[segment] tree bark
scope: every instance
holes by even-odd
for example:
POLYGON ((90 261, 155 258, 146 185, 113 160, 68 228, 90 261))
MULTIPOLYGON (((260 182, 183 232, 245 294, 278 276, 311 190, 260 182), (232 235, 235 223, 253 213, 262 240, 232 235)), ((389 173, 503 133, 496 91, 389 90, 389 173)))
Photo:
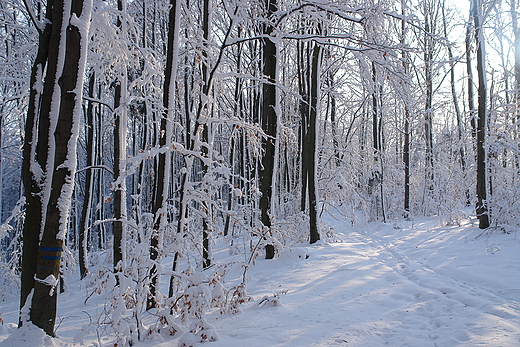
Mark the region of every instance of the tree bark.
POLYGON ((309 160, 308 167, 308 172, 307 176, 308 180, 309 204, 310 230, 310 244, 315 243, 320 239, 317 212, 317 203, 318 199, 317 192, 317 185, 316 164, 317 150, 316 146, 317 140, 317 126, 319 110, 320 73, 321 69, 322 47, 317 43, 315 43, 312 55, 312 71, 310 85, 310 101, 308 139, 308 152, 307 159, 309 160))
MULTIPOLYGON (((517 105, 517 110, 519 109, 518 104, 520 101, 520 28, 518 24, 518 18, 517 5, 516 0, 511 0, 511 9, 512 21, 514 37, 514 53, 515 59, 514 63, 515 83, 515 90, 517 105)), ((518 117, 518 110, 517 115, 518 117)))
MULTIPOLYGON (((410 135, 410 109, 407 97, 409 96, 405 96, 404 101, 404 132, 403 153, 404 175, 404 214, 405 218, 409 218, 410 206, 410 135)), ((403 62, 402 63, 405 76, 408 76, 409 65, 408 56, 406 50, 403 50, 402 55, 403 62)), ((406 21, 402 20, 401 23, 401 44, 404 46, 406 42, 406 21)), ((406 0, 401 0, 401 7, 403 18, 406 13, 406 0)), ((408 88, 406 88, 406 93, 408 92, 408 88)))
POLYGON ((301 159, 301 192, 300 211, 305 212, 306 210, 307 195, 308 189, 307 185, 308 183, 309 164, 307 147, 307 141, 309 122, 310 95, 309 88, 311 69, 309 59, 309 45, 312 43, 297 42, 297 66, 298 84, 300 97, 299 108, 301 122, 299 132, 299 136, 301 159))
MULTIPOLYGON (((165 77, 163 89, 163 99, 164 113, 161 119, 160 132, 162 135, 159 141, 159 145, 164 148, 171 139, 172 133, 170 124, 173 122, 174 111, 175 85, 175 79, 177 71, 178 59, 179 31, 180 25, 179 21, 180 7, 180 1, 176 0, 170 0, 167 49, 167 57, 165 69, 165 77)), ((167 202, 169 190, 171 154, 167 151, 159 155, 156 190, 155 188, 155 199, 152 211, 155 219, 150 244, 150 258, 154 263, 150 271, 150 295, 147 301, 147 309, 157 306, 156 294, 158 281, 157 266, 154 262, 158 259, 159 253, 159 238, 167 222, 167 202)))
POLYGON ((382 156, 383 146, 383 127, 383 116, 382 112, 383 102, 383 87, 382 82, 379 81, 375 62, 371 63, 372 70, 372 80, 373 84, 372 99, 372 126, 373 150, 374 167, 379 163, 380 167, 380 171, 373 169, 371 179, 373 183, 369 188, 371 192, 376 184, 378 185, 380 193, 380 205, 383 221, 386 222, 386 216, 384 200, 384 188, 383 184, 384 172, 384 164, 382 156))
MULTIPOLYGON (((336 115, 337 108, 336 105, 336 97, 333 93, 330 97, 330 111, 331 131, 336 167, 337 168, 341 166, 341 161, 342 157, 340 154, 339 148, 338 133, 337 135, 338 129, 336 115)), ((334 77, 333 72, 328 72, 329 80, 329 88, 333 89, 334 83, 334 77)))
MULTIPOLYGON (((79 239, 79 255, 80 277, 82 279, 88 274, 87 254, 89 249, 89 231, 90 225, 94 182, 93 178, 92 169, 86 169, 85 186, 85 190, 80 224, 79 239)), ((85 145, 87 153, 87 167, 91 167, 94 166, 94 116, 93 103, 89 101, 86 113, 86 143, 85 145)), ((89 89, 88 91, 89 97, 94 98, 95 73, 93 71, 89 80, 89 89)))
POLYGON ((433 145, 433 70, 434 44, 431 31, 433 27, 435 18, 432 13, 434 10, 428 2, 424 2, 425 26, 425 35, 424 42, 425 46, 424 51, 425 73, 426 99, 424 112, 424 127, 426 154, 425 162, 426 172, 426 189, 431 198, 433 194, 434 184, 434 168, 433 145))
MULTIPOLYGON (((42 212, 41 199, 41 172, 34 172, 37 165, 39 171, 43 169, 47 163, 36 157, 38 127, 41 108, 42 91, 38 87, 43 81, 50 49, 57 50, 56 44, 50 45, 51 31, 55 40, 55 27, 60 25, 61 17, 53 18, 60 12, 52 11, 54 7, 54 0, 48 0, 46 9, 45 28, 39 35, 38 51, 32 67, 30 82, 30 91, 28 109, 25 125, 25 132, 23 148, 22 177, 24 189, 26 221, 40 221, 42 212)), ((22 264, 20 309, 26 304, 26 299, 34 287, 34 275, 36 271, 36 267, 40 230, 40 223, 26 222, 23 226, 23 238, 21 266, 22 264)), ((48 74, 56 69, 51 67, 48 72, 47 83, 54 84, 55 75, 48 74)), ((56 53, 52 51, 51 56, 56 57, 56 53)))
MULTIPOLYGON (((236 166, 239 166, 246 154, 242 151, 235 151, 235 147, 239 145, 236 143, 240 141, 241 132, 236 125, 236 135, 232 135, 230 140, 229 159, 229 164, 233 175, 230 175, 229 180, 228 198, 227 205, 228 212, 225 220, 225 224, 223 232, 224 236, 227 236, 229 232, 231 219, 231 211, 233 207, 234 194, 233 191, 237 182, 234 176, 236 172, 240 175, 240 170, 237 170, 236 166), (235 162, 235 152, 237 152, 238 158, 235 162)), ((234 97, 235 107, 234 112, 237 119, 242 119, 243 97, 242 88, 243 82, 241 78, 237 77, 235 81, 235 86, 234 97)), ((242 44, 239 44, 237 48, 237 61, 236 70, 239 75, 242 70, 242 44)), ((237 36, 240 37, 242 31, 239 26, 237 36)), ((235 130, 231 131, 235 133, 235 130)))
MULTIPOLYGON (((33 323, 41 328, 49 335, 54 336, 54 327, 56 315, 57 292, 62 248, 68 226, 68 221, 76 167, 76 144, 78 136, 81 106, 83 78, 88 38, 88 28, 90 21, 91 1, 75 0, 64 2, 55 2, 52 15, 52 31, 49 42, 56 42, 58 46, 56 58, 64 53, 64 62, 61 62, 49 53, 48 70, 55 71, 55 79, 49 79, 55 83, 48 89, 44 88, 43 98, 48 97, 54 100, 59 97, 59 106, 54 102, 46 116, 41 109, 40 118, 44 116, 49 118, 48 140, 44 142, 50 143, 45 182, 50 193, 42 195, 46 198, 43 219, 41 224, 43 231, 39 247, 35 274, 34 291, 30 313, 30 318, 33 323), (50 91, 49 96, 44 93, 50 91)), ((49 81, 45 80, 45 88, 49 81)))
POLYGON ((487 92, 486 81, 485 50, 482 23, 482 7, 481 0, 473 0, 471 9, 475 27, 475 34, 477 49, 477 70, 479 79, 478 94, 478 113, 476 133, 477 161, 477 195, 476 214, 479 220, 479 228, 484 229, 489 227, 489 219, 487 201, 486 159, 486 155, 485 144, 486 140, 487 92))
POLYGON ((472 131, 471 134, 476 143, 476 113, 474 93, 474 78, 472 62, 473 61, 472 54, 472 43, 474 36, 474 28, 472 15, 470 12, 470 16, 466 33, 465 45, 466 51, 466 69, 468 80, 468 103, 470 122, 471 127, 472 131))
MULTIPOLYGON (((210 5, 210 0, 204 0, 203 5, 203 34, 204 48, 202 52, 203 60, 202 68, 203 92, 200 102, 200 105, 204 108, 206 113, 204 116, 208 119, 210 112, 210 108, 205 100, 209 99, 210 88, 209 83, 209 67, 208 54, 210 34, 210 16, 211 12, 210 5)), ((202 201, 201 203, 203 210, 202 246, 202 260, 204 269, 208 268, 211 264, 209 248, 209 243, 210 234, 208 221, 210 213, 210 207, 206 201, 202 201)), ((202 136, 201 141, 205 144, 209 144, 209 127, 207 123, 201 123, 202 129, 202 136)), ((201 176, 203 181, 207 174, 209 167, 203 160, 201 163, 202 169, 201 176)), ((202 145, 201 150, 203 157, 208 157, 208 145, 202 145)), ((207 189, 205 189, 205 193, 208 193, 207 189)), ((199 111, 199 117, 201 114, 199 111)))
POLYGON ((380 114, 380 108, 378 90, 377 72, 376 67, 374 62, 372 62, 372 79, 373 83, 372 100, 372 131, 373 145, 375 160, 377 161, 381 153, 381 138, 379 130, 380 114))
MULTIPOLYGON (((126 179, 124 176, 124 162, 126 158, 126 134, 127 120, 126 113, 127 75, 126 68, 122 68, 119 74, 119 78, 116 82, 114 98, 114 113, 115 121, 113 142, 114 148, 114 179, 117 183, 114 188, 114 195, 113 204, 114 212, 113 233, 113 264, 115 272, 121 271, 119 264, 123 259, 123 247, 122 240, 124 233, 124 226, 123 219, 126 218, 126 179)), ((118 10, 122 12, 126 12, 126 0, 118 0, 118 10)), ((118 18, 116 26, 124 33, 123 23, 121 14, 118 18)))
MULTIPOLYGON (((514 84, 515 106, 515 110, 512 121, 515 125, 513 130, 514 134, 514 139, 518 144, 517 148, 520 153, 520 144, 518 140, 520 135, 520 29, 518 23, 518 19, 517 4, 516 0, 511 0, 511 12, 513 29, 514 37, 514 55, 515 59, 514 64, 514 70, 515 80, 514 84)), ((520 155, 516 154, 515 157, 515 165, 517 170, 520 170, 520 155)))
MULTIPOLYGON (((275 43, 268 38, 272 34, 274 29, 272 25, 266 24, 264 30, 264 34, 268 37, 262 39, 263 43, 263 74, 267 82, 263 83, 262 92, 261 126, 266 136, 263 141, 264 154, 262 158, 262 166, 260 170, 260 186, 262 194, 260 199, 261 219, 262 224, 267 228, 267 232, 271 232, 271 223, 270 212, 272 196, 275 161, 275 156, 277 129, 277 93, 275 84, 277 80, 277 48, 275 43)), ((270 19, 273 14, 277 11, 277 0, 265 0, 266 18, 270 19)), ((274 259, 275 251, 274 245, 268 243, 265 247, 266 253, 266 259, 274 259)))

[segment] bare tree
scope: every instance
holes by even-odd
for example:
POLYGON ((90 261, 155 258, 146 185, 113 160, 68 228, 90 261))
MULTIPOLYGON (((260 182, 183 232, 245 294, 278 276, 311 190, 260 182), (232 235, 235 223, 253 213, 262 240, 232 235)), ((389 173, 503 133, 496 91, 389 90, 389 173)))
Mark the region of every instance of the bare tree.
MULTIPOLYGON (((27 254, 26 257, 37 256, 36 262, 22 263, 23 277, 34 277, 34 291, 32 295, 29 318, 33 323, 41 328, 49 335, 54 336, 54 326, 56 317, 57 295, 56 287, 58 282, 62 249, 67 230, 76 168, 76 148, 81 110, 83 75, 85 70, 86 52, 90 19, 91 1, 77 0, 67 1, 51 1, 47 3, 45 28, 40 35, 40 45, 44 45, 41 52, 45 51, 46 56, 40 56, 36 59, 33 71, 34 83, 44 83, 40 106, 36 102, 28 117, 33 117, 33 127, 38 119, 38 136, 32 146, 39 146, 38 155, 46 152, 38 173, 34 167, 24 168, 25 177, 39 174, 41 180, 42 204, 42 213, 36 220, 27 220, 24 234, 28 236, 24 241, 24 252, 37 249, 32 255, 27 254), (43 80, 43 61, 47 61, 47 73, 43 80), (33 235, 39 235, 41 230, 41 240, 33 235)), ((34 147, 23 153, 29 155, 24 159, 26 163, 33 163, 35 151, 34 147)), ((34 139, 34 129, 26 127, 27 138, 34 139)), ((23 292, 22 303, 25 303, 30 295, 23 292)), ((29 204, 39 202, 29 199, 29 204)), ((30 212, 34 206, 27 205, 30 212)), ((26 188, 30 195, 32 190, 26 188)))
MULTIPOLYGON (((514 37, 514 69, 515 79, 514 83, 515 97, 515 114, 513 120, 513 124, 517 124, 516 129, 514 129, 515 134, 514 139, 518 141, 520 134, 520 27, 518 23, 518 15, 517 4, 516 0, 511 0, 511 12, 513 29, 514 37)), ((520 169, 520 155, 517 154, 515 160, 517 169, 520 169)), ((520 143, 518 149, 520 152, 520 143)))
MULTIPOLYGON (((119 271, 118 266, 119 262, 123 260, 123 249, 124 245, 122 241, 124 234, 125 225, 123 219, 126 219, 126 177, 124 172, 126 156, 127 114, 127 84, 128 80, 126 68, 122 67, 121 71, 118 71, 118 78, 115 82, 114 103, 114 130, 113 137, 114 159, 114 177, 115 181, 113 205, 114 209, 113 236, 113 259, 114 271, 119 271)), ((116 26, 122 35, 126 35, 123 16, 126 12, 126 0, 118 0, 118 9, 120 13, 118 17, 116 26)))
POLYGON ((471 11, 474 23, 475 33, 475 37, 477 48, 477 69, 479 81, 478 88, 478 108, 476 130, 477 168, 477 183, 476 188, 477 198, 476 213, 479 220, 479 228, 484 229, 489 227, 489 219, 487 201, 486 159, 486 152, 485 147, 487 122, 486 124, 487 106, 486 66, 485 45, 482 23, 483 22, 482 13, 482 4, 481 0, 472 0, 471 11))
MULTIPOLYGON (((261 126, 266 136, 263 141, 263 145, 264 153, 262 159, 262 166, 260 170, 260 188, 262 192, 260 201, 261 217, 261 221, 269 234, 272 223, 270 213, 273 188, 273 181, 275 165, 276 160, 275 155, 277 131, 277 89, 275 84, 277 80, 277 49, 276 44, 268 37, 273 33, 274 27, 269 23, 264 26, 264 34, 266 37, 262 39, 263 45, 263 74, 266 80, 263 84, 262 91, 261 126)), ((269 21, 278 9, 277 0, 265 0, 265 16, 269 21)), ((273 244, 268 244, 265 246, 266 254, 266 259, 272 259, 275 254, 275 249, 273 244)))
MULTIPOLYGON (((165 75, 163 91, 163 100, 164 112, 161 120, 160 131, 162 135, 159 142, 161 147, 166 146, 171 140, 172 133, 171 124, 173 122, 175 99, 175 79, 178 63, 178 52, 180 29, 180 1, 176 0, 171 0, 170 2, 167 49, 167 57, 165 69, 165 75)), ((163 233, 167 222, 167 203, 169 191, 171 154, 170 152, 164 152, 159 154, 159 159, 157 177, 157 183, 155 193, 155 200, 153 206, 154 221, 153 232, 150 244, 150 260, 157 261, 159 254, 159 241, 160 233, 163 233)), ((147 309, 157 306, 156 294, 158 282, 157 266, 154 262, 150 271, 150 295, 147 301, 147 309)))

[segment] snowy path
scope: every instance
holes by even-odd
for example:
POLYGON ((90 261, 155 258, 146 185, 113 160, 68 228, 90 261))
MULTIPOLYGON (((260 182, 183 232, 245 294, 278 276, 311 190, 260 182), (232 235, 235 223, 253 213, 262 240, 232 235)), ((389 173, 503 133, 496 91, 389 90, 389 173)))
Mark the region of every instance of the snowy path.
POLYGON ((219 330, 220 340, 210 345, 217 346, 420 346, 520 346, 520 293, 518 240, 513 235, 501 234, 477 238, 479 231, 470 226, 435 228, 435 220, 412 228, 395 229, 388 225, 369 230, 354 229, 347 232, 336 226, 336 233, 342 241, 308 248, 311 254, 308 260, 298 258, 299 251, 288 252, 275 261, 261 261, 250 273, 252 280, 248 287, 257 302, 265 295, 279 294, 282 306, 261 308, 254 303, 241 314, 230 317, 215 317, 213 322, 219 330), (498 240, 491 244, 491 237, 498 240))
MULTIPOLYGON (((260 258, 248 273, 249 281, 247 289, 253 300, 243 306, 243 312, 235 315, 221 315, 216 311, 207 315, 208 322, 216 326, 220 337, 218 341, 198 345, 209 347, 311 347, 317 346, 374 347, 386 346, 427 347, 520 347, 520 241, 515 233, 506 234, 498 230, 483 233, 467 221, 461 226, 443 226, 435 219, 422 219, 414 223, 401 221, 390 224, 373 224, 349 228, 345 222, 329 219, 328 224, 334 228, 336 242, 321 242, 316 245, 297 247, 283 251, 279 258, 267 261, 260 258), (258 305, 264 296, 278 299, 279 305, 258 305)), ((25 347, 30 339, 30 347, 71 347, 80 345, 73 342, 75 336, 89 321, 84 304, 85 296, 91 293, 76 280, 70 283, 70 290, 60 297, 59 320, 63 322, 57 332, 61 339, 52 341, 40 335, 23 336, 13 344, 0 343, 1 347, 25 347)), ((17 301, 0 303, 0 316, 6 324, 0 326, 0 341, 5 340, 17 321, 17 301)), ((93 327, 85 337, 85 347, 100 342, 103 347, 113 346, 114 336, 104 327, 93 327)), ((89 299, 90 316, 95 320, 104 317, 104 298, 95 296, 89 299)), ((178 336, 163 342, 153 341, 137 342, 136 347, 177 347, 178 336)), ((228 275, 228 285, 241 275, 241 269, 234 269, 228 275)), ((234 261, 225 251, 215 255, 224 262, 234 261)))

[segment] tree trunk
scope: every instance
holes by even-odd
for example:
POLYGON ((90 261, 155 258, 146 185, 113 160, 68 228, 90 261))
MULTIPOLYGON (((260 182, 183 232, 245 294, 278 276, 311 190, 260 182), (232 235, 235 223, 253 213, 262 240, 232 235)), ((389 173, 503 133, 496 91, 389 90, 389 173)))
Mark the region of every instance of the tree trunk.
MULTIPOLYGON (((54 60, 54 66, 57 55, 56 37, 61 19, 59 10, 52 11, 54 4, 54 0, 48 0, 46 10, 45 27, 39 35, 38 51, 32 67, 30 82, 30 91, 28 109, 25 125, 25 132, 23 148, 22 176, 25 200, 25 221, 40 221, 42 212, 41 201, 41 170, 45 169, 46 161, 36 157, 37 148, 38 122, 40 117, 42 92, 37 86, 41 84, 44 78, 43 74, 46 69, 49 53, 54 60), (52 31, 54 43, 50 45, 51 33, 52 31), (33 171, 38 166, 38 172, 33 171), (51 25, 54 19, 55 25, 51 25), (53 52, 49 52, 52 48, 53 52)), ((36 264, 41 226, 39 223, 27 223, 23 224, 23 231, 21 288, 20 309, 26 304, 26 299, 34 287, 34 275, 36 271, 36 264)), ((54 84, 55 74, 55 67, 50 66, 46 80, 50 84, 54 84)))
MULTIPOLYGON (((515 59, 514 63, 515 83, 515 93, 517 98, 517 102, 519 102, 520 96, 520 28, 518 24, 518 18, 517 5, 516 0, 511 0, 511 12, 513 29, 514 37, 514 53, 515 59)), ((518 103, 517 108, 518 110, 518 103)))
MULTIPOLYGON (((268 232, 271 232, 271 225, 270 210, 271 206, 275 163, 275 154, 277 130, 277 93, 275 84, 277 80, 277 48, 275 43, 269 39, 274 29, 272 25, 266 24, 264 29, 264 33, 267 37, 262 39, 263 43, 263 74, 267 82, 263 83, 262 90, 261 127, 267 137, 263 141, 264 154, 262 158, 262 166, 260 170, 260 186, 262 194, 260 199, 261 219, 262 224, 266 227, 268 232)), ((277 0, 265 0, 266 18, 271 19, 271 17, 277 10, 277 0)), ((266 259, 274 259, 275 251, 274 245, 268 243, 265 247, 266 253, 266 259)))
MULTIPOLYGON (((210 91, 209 80, 209 67, 208 54, 210 34, 210 25, 211 17, 210 0, 204 0, 203 5, 203 34, 204 48, 202 52, 203 60, 202 69, 203 93, 201 96, 200 105, 204 108, 206 113, 205 115, 206 119, 210 119, 210 112, 211 112, 206 100, 208 100, 210 91)), ((206 201, 201 202, 203 210, 202 246, 203 266, 204 269, 208 268, 211 264, 209 249, 209 243, 210 234, 208 222, 210 215, 210 207, 206 201)), ((207 144, 209 143, 209 125, 206 123, 200 125, 203 126, 201 142, 207 144)), ((209 166, 203 161, 201 162, 202 168, 201 176, 203 181, 208 172, 209 166)), ((201 150, 203 157, 207 158, 208 154, 208 146, 202 146, 201 150)), ((207 189, 205 189, 205 193, 208 193, 207 189)), ((201 114, 199 111, 199 118, 201 114)))
MULTIPOLYGON (((224 236, 228 235, 230 227, 231 211, 233 207, 233 203, 234 197, 233 190, 235 187, 236 178, 234 177, 236 172, 240 175, 240 170, 236 170, 236 166, 239 166, 245 153, 241 151, 237 151, 238 159, 236 164, 235 159, 235 148, 237 145, 237 137, 240 142, 240 133, 238 127, 236 127, 237 130, 236 135, 232 135, 230 140, 229 159, 229 164, 233 175, 230 175, 229 179, 229 183, 227 207, 228 211, 225 222, 224 230, 223 232, 224 236)), ((243 82, 241 78, 237 77, 235 81, 235 86, 234 97, 235 107, 234 111, 236 119, 241 119, 242 117, 243 98, 242 87, 243 82)), ((239 44, 237 50, 237 61, 236 70, 239 75, 242 70, 242 44, 239 44)), ((239 26, 237 36, 240 37, 242 31, 239 26)), ((235 130, 231 131, 235 133, 235 130)))
MULTIPOLYGON (((331 131, 336 167, 337 168, 341 166, 341 156, 339 150, 339 144, 337 132, 338 126, 337 127, 336 114, 337 109, 336 104, 336 97, 333 93, 330 97, 330 111, 331 131)), ((334 76, 332 72, 329 72, 329 84, 330 82, 329 88, 333 89, 334 83, 334 76)), ((323 135, 326 136, 326 134, 323 135)))
MULTIPOLYGON (((114 179, 117 183, 114 188, 114 195, 113 204, 114 212, 113 233, 113 263, 115 272, 122 271, 119 267, 119 262, 123 261, 123 252, 124 244, 121 242, 124 234, 124 225, 123 221, 126 217, 126 177, 124 177, 124 162, 126 158, 127 108, 126 102, 127 86, 127 73, 125 67, 119 73, 119 80, 116 82, 114 100, 114 113, 115 117, 114 136, 114 179)), ((125 29, 121 18, 126 11, 126 0, 118 0, 118 10, 122 13, 118 18, 116 25, 123 33, 125 29)))
MULTIPOLYGON (((433 70, 433 66, 434 44, 431 32, 432 26, 436 23, 431 23, 430 20, 433 20, 431 13, 434 10, 424 1, 425 25, 425 46, 424 51, 425 73, 426 97, 424 123, 426 155, 425 162, 426 171, 425 175, 426 181, 426 191, 431 199, 433 195, 434 185, 434 171, 433 167, 434 162, 433 153, 433 70)), ((427 202, 428 205, 431 202, 427 202)))
POLYGON ((48 114, 44 115, 45 110, 41 109, 40 117, 49 117, 48 139, 46 143, 50 143, 44 192, 45 213, 41 224, 43 231, 39 246, 30 316, 31 321, 42 329, 49 335, 54 336, 54 327, 56 315, 57 287, 60 271, 60 261, 63 244, 67 230, 76 166, 76 145, 79 129, 78 125, 80 120, 82 94, 76 92, 82 90, 91 6, 91 1, 74 0, 69 2, 55 2, 52 15, 52 30, 49 42, 55 42, 58 46, 56 51, 57 55, 49 54, 48 71, 54 71, 53 85, 48 88, 46 78, 43 98, 48 97, 53 100, 60 100, 59 105, 53 102, 48 114), (64 53, 64 60, 61 64, 58 57, 64 53))
MULTIPOLYGON (((101 220, 105 219, 104 195, 105 179, 105 170, 98 170, 97 173, 97 180, 96 184, 97 188, 97 201, 99 205, 96 215, 97 220, 101 220)), ((101 135, 103 131, 103 120, 101 108, 97 108, 96 130, 97 138, 96 145, 96 149, 97 153, 103 153, 103 136, 101 135)), ((105 236, 106 234, 105 229, 105 225, 102 223, 97 226, 98 249, 102 250, 105 249, 105 236)), ((104 158, 100 155, 96 155, 95 160, 96 164, 101 166, 104 165, 104 158)), ((101 83, 98 87, 98 99, 102 98, 101 97, 101 83)))
POLYGON ((308 172, 307 176, 308 180, 309 204, 310 230, 310 244, 315 243, 320 239, 317 212, 317 203, 318 199, 317 194, 317 183, 316 164, 317 150, 316 146, 317 140, 317 126, 320 103, 319 104, 320 78, 322 52, 322 48, 317 42, 313 48, 312 61, 312 71, 310 85, 310 101, 308 139, 308 152, 307 159, 309 160, 308 167, 308 172))
POLYGON ((380 109, 378 93, 379 87, 378 89, 377 72, 376 67, 374 62, 372 62, 372 77, 373 81, 372 102, 372 131, 373 145, 375 160, 377 161, 381 153, 381 140, 379 131, 380 113, 380 109))
POLYGON ((374 168, 372 171, 372 175, 371 179, 373 183, 370 188, 372 192, 376 184, 379 186, 380 196, 380 201, 377 201, 377 195, 376 198, 376 209, 379 202, 384 223, 386 220, 386 216, 384 204, 384 190, 383 184, 384 164, 382 155, 383 147, 382 125, 383 123, 382 115, 383 99, 383 87, 382 82, 378 81, 378 77, 375 62, 372 62, 372 80, 373 84, 372 101, 372 129, 374 160, 374 167, 379 163, 380 167, 380 171, 374 168))
POLYGON ((476 213, 479 220, 479 228, 484 229, 489 227, 489 219, 487 201, 486 159, 485 143, 486 139, 486 118, 487 114, 486 104, 487 98, 485 54, 484 38, 482 24, 482 9, 481 0, 473 0, 471 9, 475 26, 475 34, 477 49, 477 70, 479 79, 478 94, 478 113, 476 133, 477 159, 477 198, 476 213))
MULTIPOLYGON (((168 30, 167 57, 165 69, 165 77, 163 91, 163 99, 164 113, 161 119, 160 131, 161 135, 159 145, 162 147, 166 146, 171 139, 172 134, 171 125, 174 119, 175 91, 175 79, 177 71, 180 22, 179 18, 180 12, 180 1, 176 0, 170 0, 169 23, 168 30)), ((154 263, 150 272, 150 295, 147 301, 147 309, 157 306, 156 294, 158 282, 157 266, 155 263, 159 254, 159 239, 167 222, 167 202, 169 191, 171 154, 167 151, 159 154, 159 160, 157 176, 157 183, 155 193, 155 200, 153 204, 153 212, 155 220, 153 228, 153 232, 150 245, 150 258, 154 263)))
MULTIPOLYGON (((93 151, 94 147, 94 116, 93 103, 89 101, 86 113, 86 143, 85 145, 87 153, 87 166, 85 182, 85 190, 80 224, 79 239, 79 255, 80 277, 82 280, 88 273, 87 255, 90 241, 89 234, 91 215, 94 181, 93 179, 92 168, 87 168, 94 166, 94 155, 93 151)), ((95 72, 92 72, 89 81, 89 85, 88 96, 94 98, 95 72)))
POLYGON ((300 118, 301 122, 299 132, 299 138, 301 158, 301 192, 300 211, 305 212, 307 201, 307 180, 308 170, 307 165, 308 161, 306 157, 307 155, 307 138, 309 111, 309 90, 310 70, 308 52, 306 52, 306 46, 311 43, 308 43, 298 41, 296 44, 297 54, 297 59, 298 89, 301 99, 299 103, 300 118))
POLYGON ((472 42, 474 35, 474 27, 472 23, 472 14, 470 14, 470 18, 467 29, 466 34, 465 46, 466 50, 466 70, 468 77, 468 103, 470 122, 472 131, 471 134, 476 143, 476 112, 474 94, 474 79, 472 63, 472 42))
MULTIPOLYGON (((514 64, 515 76, 514 91, 515 99, 515 113, 512 121, 514 125, 514 139, 518 144, 518 151, 520 151, 520 144, 519 140, 520 132, 520 29, 518 23, 518 18, 517 5, 516 0, 511 0, 511 9, 512 21, 514 37, 514 53, 515 59, 514 64)), ((520 168, 520 155, 516 154, 515 157, 515 164, 518 171, 520 168)))
MULTIPOLYGON (((410 206, 410 109, 407 97, 405 95, 404 104, 404 134, 403 153, 404 175, 404 214, 405 218, 409 218, 410 206)), ((409 64, 407 53, 404 49, 402 53, 403 64, 403 68, 405 76, 408 76, 409 64)), ((401 23, 401 44, 405 47, 406 35, 406 21, 402 20, 401 23)), ((401 0, 402 15, 405 16, 406 2, 405 0, 401 0)), ((407 87, 405 93, 409 92, 407 87)))
POLYGON ((297 67, 298 83, 300 98, 299 107, 301 123, 299 131, 300 132, 299 136, 301 159, 301 194, 300 211, 305 212, 306 208, 307 195, 308 189, 307 185, 308 181, 309 165, 307 146, 308 123, 310 102, 309 97, 310 95, 309 88, 311 68, 309 62, 308 46, 311 43, 297 42, 297 67))

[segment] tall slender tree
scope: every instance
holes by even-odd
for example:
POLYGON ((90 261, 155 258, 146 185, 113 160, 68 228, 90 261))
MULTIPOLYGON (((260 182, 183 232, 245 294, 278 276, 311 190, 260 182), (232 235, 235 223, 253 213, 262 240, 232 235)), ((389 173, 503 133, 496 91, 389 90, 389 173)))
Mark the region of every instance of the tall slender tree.
MULTIPOLYGON (((164 110, 161 120, 161 136, 159 142, 161 147, 166 146, 172 139, 172 130, 171 125, 174 119, 175 105, 175 78, 177 70, 178 61, 180 26, 180 1, 176 0, 170 0, 170 5, 169 16, 167 49, 164 84, 163 89, 163 104, 164 110)), ((171 162, 171 152, 166 151, 159 154, 159 158, 156 189, 154 194, 155 198, 153 205, 154 223, 150 246, 150 259, 156 261, 159 255, 159 239, 167 223, 167 204, 169 189, 171 162)), ((147 309, 157 306, 156 296, 158 281, 157 265, 154 263, 150 272, 150 295, 147 302, 147 309)))
POLYGON ((425 73, 424 78, 426 88, 425 95, 424 126, 425 141, 426 155, 425 159, 426 173, 426 191, 432 196, 434 187, 434 167, 433 144, 433 101, 434 89, 433 85, 434 71, 434 66, 435 42, 432 34, 436 32, 435 28, 438 17, 438 2, 429 0, 423 0, 423 9, 425 21, 424 44, 424 69, 425 73))
MULTIPOLYGON (((93 102, 89 102, 86 111, 86 141, 85 145, 87 153, 87 167, 85 181, 85 186, 83 204, 81 216, 79 235, 79 255, 80 277, 83 278, 88 274, 88 267, 87 254, 89 246, 89 231, 90 227, 92 203, 94 186, 94 179, 92 174, 94 163, 94 106, 93 102)), ((94 98, 95 72, 92 70, 88 84, 88 94, 89 98, 94 98)))
MULTIPOLYGON (((406 95, 404 101, 404 130, 403 153, 404 175, 404 214, 407 219, 409 217, 410 209, 410 139, 411 135, 410 126, 410 108, 409 95, 406 95)), ((408 76, 409 70, 409 60, 407 51, 403 48, 402 55, 402 62, 405 78, 408 76)), ((404 47, 406 44, 406 31, 407 33, 406 21, 402 20, 401 23, 401 43, 404 47)), ((406 11, 408 8, 406 0, 401 0, 401 13, 404 18, 406 15, 406 11)), ((408 83, 406 83, 407 87, 408 83)))
MULTIPOLYGON (((277 128, 278 117, 277 114, 277 88, 275 84, 277 81, 277 48, 275 43, 269 36, 273 34, 274 28, 270 21, 273 21, 272 17, 278 10, 277 0, 265 0, 265 16, 268 22, 264 25, 263 52, 263 75, 266 80, 262 86, 261 127, 265 134, 262 147, 264 151, 262 159, 262 165, 260 171, 260 187, 262 194, 260 199, 261 219, 262 224, 267 228, 267 232, 270 233, 272 224, 270 213, 272 213, 271 208, 275 164, 277 128)), ((270 259, 274 258, 275 252, 274 244, 268 244, 265 246, 266 254, 266 259, 270 259)))
POLYGON ((486 176, 486 146, 487 110, 487 97, 486 74, 486 67, 485 44, 483 31, 482 4, 481 0, 472 0, 471 11, 474 23, 475 33, 475 37, 477 48, 477 70, 479 82, 478 87, 478 106, 476 130, 477 170, 477 181, 476 190, 477 196, 476 213, 479 220, 479 228, 484 229, 490 226, 488 211, 487 200, 487 190, 488 188, 486 176))
MULTIPOLYGON (((511 0, 511 10, 512 22, 514 38, 514 74, 515 78, 514 82, 515 98, 515 113, 512 122, 517 125, 514 131, 515 134, 514 139, 518 141, 520 137, 520 27, 518 23, 518 17, 517 0, 511 0)), ((520 168, 520 155, 517 154, 515 157, 515 164, 518 170, 520 168)), ((520 143, 517 147, 520 153, 520 143)))
POLYGON ((318 205, 317 168, 317 148, 318 124, 320 105, 320 79, 322 56, 323 49, 320 44, 315 43, 312 52, 310 91, 309 126, 308 128, 306 148, 308 153, 307 158, 309 159, 307 176, 308 182, 310 229, 310 244, 315 243, 320 239, 318 215, 317 210, 318 205))
MULTIPOLYGON (((126 188, 125 165, 126 155, 127 121, 127 85, 128 79, 126 66, 120 66, 120 71, 118 71, 118 77, 115 82, 114 103, 114 127, 113 138, 114 160, 114 177, 115 181, 113 205, 114 209, 113 236, 113 263, 115 272, 119 271, 118 266, 119 262, 123 261, 123 249, 125 245, 123 241, 125 225, 124 220, 126 217, 126 188)), ((121 35, 126 35, 124 22, 127 19, 123 18, 126 12, 126 0, 117 0, 119 13, 116 25, 121 35)))

